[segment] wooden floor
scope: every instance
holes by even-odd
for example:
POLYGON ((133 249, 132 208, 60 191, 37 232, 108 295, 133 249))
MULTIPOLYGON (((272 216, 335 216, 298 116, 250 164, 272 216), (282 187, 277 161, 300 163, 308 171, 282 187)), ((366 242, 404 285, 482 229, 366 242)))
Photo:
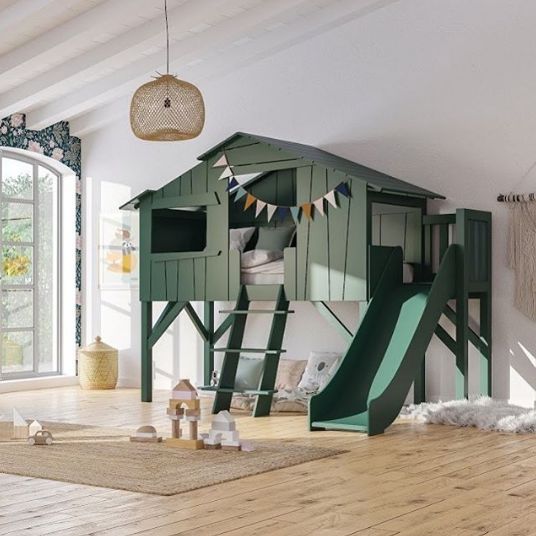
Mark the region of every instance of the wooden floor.
MULTIPOLYGON (((397 423, 385 435, 371 438, 358 434, 327 432, 308 433, 304 416, 277 416, 256 419, 241 415, 238 424, 243 438, 303 438, 313 444, 331 445, 348 449, 346 454, 170 497, 155 496, 0 474, 0 535, 102 535, 121 536, 134 535, 169 536, 178 534, 202 536, 305 535, 415 536, 419 535, 450 536, 522 536, 536 534, 536 437, 489 433, 448 427, 397 423)), ((167 393, 157 393, 155 403, 140 404, 138 391, 84 392, 70 387, 58 389, 0 395, 0 412, 7 416, 14 405, 27 417, 87 424, 134 427, 148 422, 167 430, 168 422, 164 414, 167 393)))

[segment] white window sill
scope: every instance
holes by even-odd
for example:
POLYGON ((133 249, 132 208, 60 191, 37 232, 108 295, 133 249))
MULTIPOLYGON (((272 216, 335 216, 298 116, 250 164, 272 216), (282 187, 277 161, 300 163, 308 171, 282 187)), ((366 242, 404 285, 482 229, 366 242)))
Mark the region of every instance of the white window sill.
POLYGON ((79 380, 77 376, 59 375, 57 376, 52 376, 31 378, 7 380, 0 381, 0 393, 6 393, 58 387, 77 385, 79 380))

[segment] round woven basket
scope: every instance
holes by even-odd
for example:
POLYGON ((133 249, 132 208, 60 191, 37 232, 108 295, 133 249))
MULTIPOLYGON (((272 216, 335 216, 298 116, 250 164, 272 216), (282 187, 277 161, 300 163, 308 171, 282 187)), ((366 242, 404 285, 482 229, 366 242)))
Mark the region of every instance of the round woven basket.
POLYGON ((118 377, 118 350, 102 342, 101 337, 97 336, 94 342, 84 348, 80 348, 78 353, 79 375, 79 382, 82 389, 92 390, 107 389, 115 389, 118 377))

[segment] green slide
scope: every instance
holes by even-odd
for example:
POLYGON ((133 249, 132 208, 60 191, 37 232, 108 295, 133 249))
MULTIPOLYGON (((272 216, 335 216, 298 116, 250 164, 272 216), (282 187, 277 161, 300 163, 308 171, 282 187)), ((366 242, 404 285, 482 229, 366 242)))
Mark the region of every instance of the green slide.
POLYGON ((454 297, 456 281, 456 267, 457 245, 451 245, 446 252, 433 283, 419 283, 403 284, 402 279, 402 248, 388 248, 390 252, 363 319, 337 371, 325 388, 310 399, 309 420, 311 429, 347 430, 367 432, 370 436, 382 433, 397 417, 420 367, 436 326, 448 300, 454 297))

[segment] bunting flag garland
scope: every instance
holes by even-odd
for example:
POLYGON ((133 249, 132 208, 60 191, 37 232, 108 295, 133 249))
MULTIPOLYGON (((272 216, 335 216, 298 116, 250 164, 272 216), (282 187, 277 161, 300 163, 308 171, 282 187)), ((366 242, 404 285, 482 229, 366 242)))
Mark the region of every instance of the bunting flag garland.
POLYGON ((260 200, 257 200, 256 210, 255 215, 256 218, 258 218, 260 214, 266 206, 266 203, 260 200))
POLYGON ((220 176, 218 180, 221 180, 232 177, 233 176, 233 172, 230 166, 227 166, 224 170, 220 176))
POLYGON ((275 212, 278 207, 274 205, 268 204, 266 205, 267 209, 267 218, 268 222, 270 222, 275 212))
POLYGON ((346 182, 341 182, 335 189, 337 192, 345 196, 346 197, 350 197, 350 192, 348 186, 346 182))
POLYGON ((252 195, 248 193, 246 199, 244 207, 244 211, 246 210, 258 200, 252 195))
POLYGON ((239 187, 235 194, 235 201, 236 201, 246 195, 247 195, 247 191, 244 188, 240 187, 239 187))
POLYGON ((316 210, 320 213, 320 215, 324 216, 324 199, 323 197, 314 201, 314 205, 316 210))
POLYGON ((328 192, 324 197, 328 203, 334 207, 334 208, 338 208, 337 202, 334 189, 333 191, 328 192))
POLYGON ((304 214, 308 220, 311 220, 312 218, 312 204, 310 203, 305 203, 301 205, 301 208, 304 214))
POLYGON ((214 168, 221 167, 225 167, 229 166, 229 164, 226 156, 224 152, 222 155, 216 162, 213 166, 214 168))
POLYGON ((347 182, 341 182, 334 188, 322 196, 309 202, 303 203, 298 206, 289 206, 273 205, 257 198, 245 190, 244 186, 264 174, 262 173, 254 173, 240 174, 234 173, 233 166, 229 162, 224 152, 220 157, 213 165, 214 168, 225 168, 222 172, 218 180, 228 179, 227 190, 230 196, 234 196, 235 202, 245 197, 243 210, 247 211, 250 207, 255 206, 255 218, 259 217, 266 207, 267 221, 270 222, 274 217, 278 220, 284 220, 290 215, 296 224, 298 224, 302 213, 309 222, 313 219, 313 210, 321 216, 325 216, 327 207, 340 208, 336 193, 348 198, 352 196, 347 182))
POLYGON ((225 189, 228 191, 234 188, 239 185, 238 181, 233 177, 232 177, 228 184, 227 188, 225 189))

